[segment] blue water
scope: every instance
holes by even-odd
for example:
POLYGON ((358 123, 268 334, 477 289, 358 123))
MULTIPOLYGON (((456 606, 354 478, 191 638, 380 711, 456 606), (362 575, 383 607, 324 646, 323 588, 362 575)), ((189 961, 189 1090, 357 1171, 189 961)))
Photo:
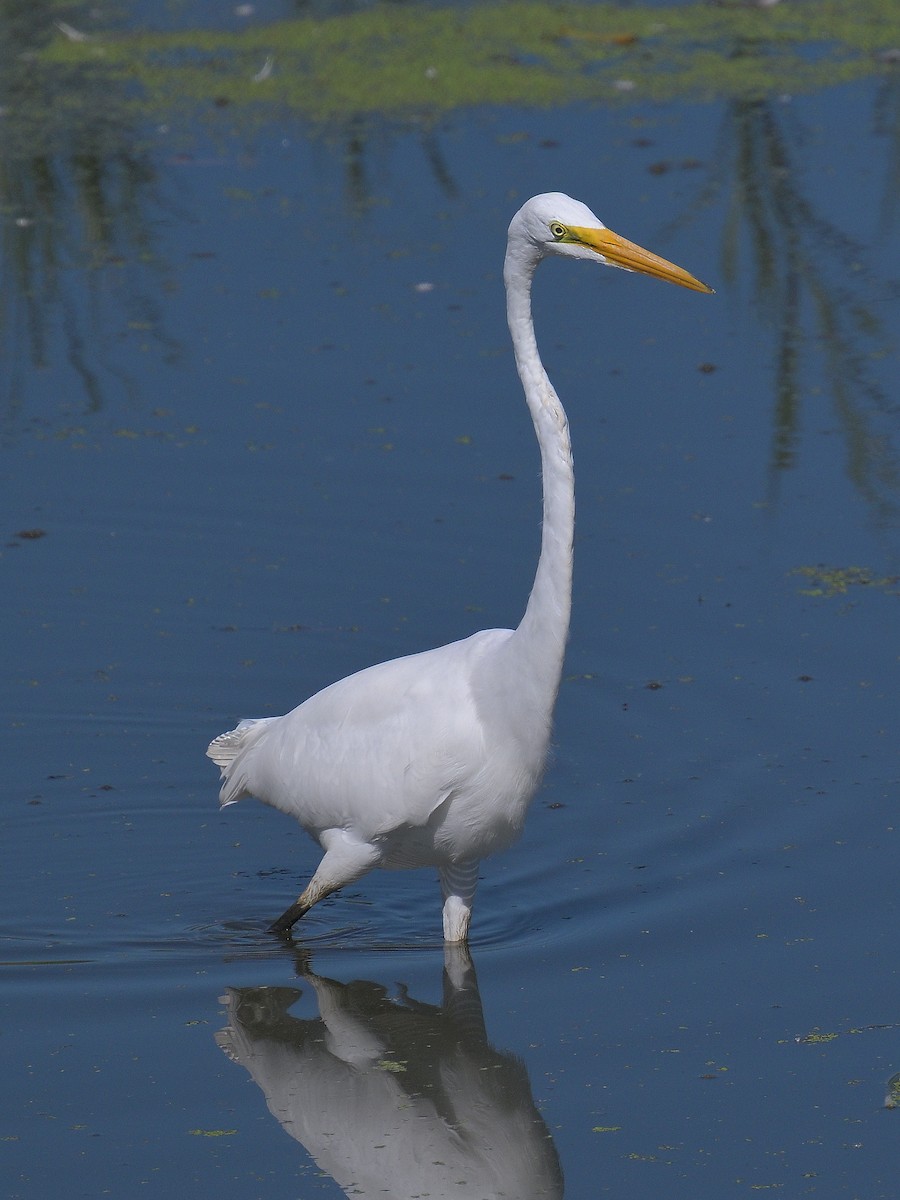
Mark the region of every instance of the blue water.
MULTIPOLYGON (((192 131, 190 154, 158 131, 134 217, 142 238, 118 227, 119 260, 96 264, 72 189, 52 228, 60 250, 56 284, 26 299, 8 278, 2 380, 4 708, 3 1151, 9 1196, 84 1195, 413 1195, 409 1163, 452 1153, 469 1190, 435 1170, 432 1195, 523 1195, 522 1161, 537 1195, 725 1196, 759 1191, 872 1200, 894 1195, 899 1128, 883 1104, 886 1081, 900 1066, 896 955, 898 450, 897 399, 898 236, 886 136, 873 121, 888 80, 749 109, 726 104, 454 114, 433 131, 444 174, 416 131, 372 121, 364 135, 366 206, 352 202, 343 143, 290 120, 235 138, 192 131), (579 500, 575 607, 552 766, 519 846, 483 867, 469 963, 444 964, 437 885, 425 872, 368 877, 308 915, 299 956, 263 934, 315 865, 315 849, 285 817, 248 802, 219 815, 207 741, 241 717, 283 711, 331 680, 369 663, 519 619, 535 565, 540 499, 536 449, 507 346, 500 267, 508 217, 527 195, 551 187, 583 197, 613 228, 690 268, 718 289, 707 298, 618 273, 549 263, 535 286, 539 342, 573 424, 579 500), (793 212, 755 244, 746 221, 731 253, 726 239, 741 177, 735 149, 750 137, 787 147, 793 212), (788 387, 779 342, 791 316, 797 367, 788 387), (773 252, 775 284, 759 288, 759 250, 773 252), (820 588, 797 568, 843 568, 820 588)), ((762 173, 755 183, 772 197, 785 176, 762 173)), ((6 214, 5 237, 30 234, 6 214)))

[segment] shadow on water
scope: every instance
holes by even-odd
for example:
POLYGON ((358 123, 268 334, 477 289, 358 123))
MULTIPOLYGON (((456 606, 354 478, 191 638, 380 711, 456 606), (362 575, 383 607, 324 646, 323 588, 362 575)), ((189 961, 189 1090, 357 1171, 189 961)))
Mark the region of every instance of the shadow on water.
MULTIPOLYGON (((377 168, 378 151, 384 147, 385 135, 382 123, 369 117, 361 115, 347 119, 337 136, 343 152, 345 204, 350 215, 356 219, 363 217, 376 202, 377 188, 373 177, 377 168)), ((438 126, 424 118, 412 124, 410 130, 417 138, 423 160, 431 177, 443 196, 449 201, 457 200, 461 189, 450 165, 450 158, 444 151, 438 126)))
POLYGON ((400 984, 392 996, 382 984, 362 979, 345 984, 313 972, 309 955, 297 953, 296 973, 315 1001, 316 1016, 303 1017, 290 1012, 305 993, 295 987, 230 987, 223 998, 229 1025, 214 1036, 217 1044, 232 1061, 244 1067, 261 1090, 272 1115, 347 1194, 447 1197, 515 1196, 521 1200, 546 1200, 563 1195, 563 1177, 553 1139, 533 1100, 526 1068, 519 1059, 490 1045, 473 963, 466 949, 455 947, 444 951, 442 1004, 421 1003, 400 984))
MULTIPOLYGON (((684 224, 722 196, 727 196, 722 249, 722 271, 731 291, 737 290, 742 273, 742 251, 748 249, 752 265, 754 305, 775 337, 772 426, 768 502, 777 502, 780 476, 799 462, 804 399, 817 390, 827 391, 844 444, 848 476, 881 525, 894 525, 900 515, 900 456, 894 423, 897 408, 871 367, 890 353, 890 336, 877 315, 876 306, 895 283, 880 282, 865 264, 866 250, 850 232, 824 216, 804 189, 801 152, 805 136, 787 104, 771 99, 729 101, 723 116, 713 174, 684 224), (811 387, 811 375, 820 374, 822 385, 811 387)), ((900 142, 898 127, 887 129, 888 114, 897 108, 898 81, 890 77, 877 93, 875 126, 891 138, 893 165, 887 168, 882 207, 883 221, 893 221, 900 142)))
POLYGON ((69 401, 65 407, 88 414, 104 408, 108 376, 132 401, 141 393, 137 373, 122 365, 121 342, 151 342, 161 349, 164 362, 177 362, 182 347, 164 328, 163 297, 171 282, 154 246, 153 222, 164 208, 150 151, 141 148, 134 122, 125 115, 123 101, 95 75, 73 66, 67 72, 49 71, 39 63, 39 51, 58 35, 58 4, 0 5, 0 114, 4 136, 0 145, 0 276, 5 281, 0 297, 0 391, 8 437, 15 429, 33 377, 50 367, 57 342, 82 398, 79 406, 69 401))
MULTIPOLYGON (((4 136, 0 150, 0 272, 5 282, 0 299, 0 385, 9 429, 23 406, 30 376, 45 369, 57 339, 81 393, 83 413, 102 409, 110 381, 132 401, 140 394, 139 368, 129 367, 120 347, 128 341, 154 344, 168 363, 178 360, 182 345, 164 329, 165 295, 175 286, 154 245, 153 224, 170 206, 161 194, 152 150, 142 148, 128 86, 116 76, 108 78, 88 62, 46 63, 40 54, 52 39, 77 33, 58 24, 55 4, 0 4, 0 99, 4 136)), ((871 365, 888 352, 888 337, 875 309, 873 277, 857 239, 824 216, 804 192, 800 162, 805 134, 792 119, 789 106, 769 98, 736 97, 726 101, 713 173, 684 224, 727 194, 722 256, 723 274, 732 292, 739 286, 741 249, 748 246, 753 265, 754 302, 776 338, 768 499, 777 500, 780 476, 797 463, 808 375, 817 370, 823 378, 844 443, 848 475, 882 524, 895 522, 900 514, 900 452, 889 424, 893 408, 871 365)), ((424 110, 396 125, 359 112, 329 125, 328 139, 340 147, 347 210, 358 221, 376 204, 376 174, 382 149, 396 137, 416 136, 430 177, 442 196, 453 202, 463 191, 444 146, 440 121, 424 110)), ((900 73, 888 70, 876 90, 873 129, 888 142, 881 211, 885 227, 895 221, 900 170, 900 73)), ((772 48, 763 38, 737 38, 722 60, 765 60, 772 48)))
MULTIPOLYGON (((881 232, 886 233, 896 224, 900 205, 900 70, 895 70, 888 75, 877 89, 875 98, 873 128, 875 135, 886 142, 885 174, 881 205, 881 232)), ((900 47, 892 61, 900 66, 900 47)))

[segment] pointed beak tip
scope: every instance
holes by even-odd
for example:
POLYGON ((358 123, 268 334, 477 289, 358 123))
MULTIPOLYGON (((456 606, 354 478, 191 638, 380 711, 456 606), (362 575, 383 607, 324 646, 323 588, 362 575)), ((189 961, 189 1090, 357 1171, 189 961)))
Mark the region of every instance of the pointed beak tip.
POLYGON ((713 294, 714 289, 682 268, 630 241, 604 226, 602 230, 573 228, 573 232, 579 235, 584 244, 590 247, 609 265, 640 273, 702 293, 713 294))

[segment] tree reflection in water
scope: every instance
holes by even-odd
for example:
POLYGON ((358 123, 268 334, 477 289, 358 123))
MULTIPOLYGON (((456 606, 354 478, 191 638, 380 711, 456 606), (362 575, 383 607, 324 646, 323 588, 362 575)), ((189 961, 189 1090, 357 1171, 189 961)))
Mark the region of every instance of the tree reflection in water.
POLYGON ((142 150, 122 98, 111 92, 101 76, 85 68, 56 69, 41 63, 38 51, 59 32, 55 24, 59 6, 49 2, 19 3, 0 3, 0 109, 3 137, 0 144, 0 394, 8 437, 25 405, 29 376, 50 366, 58 343, 81 392, 81 412, 95 412, 104 406, 105 376, 114 379, 131 399, 138 395, 138 385, 115 352, 122 339, 152 340, 169 362, 179 355, 179 345, 163 328, 160 279, 163 269, 153 247, 149 209, 162 207, 149 151, 142 150))
MULTIPOLYGON (((769 501, 777 499, 779 475, 798 461, 804 400, 819 391, 827 393, 844 443, 847 474, 881 524, 894 524, 900 516, 900 455, 898 451, 895 407, 872 366, 888 353, 888 337, 875 308, 888 287, 866 265, 866 251, 850 231, 827 219, 805 191, 800 155, 805 136, 788 105, 773 99, 740 99, 729 102, 721 125, 713 172, 687 219, 724 198, 723 275, 734 292, 740 287, 742 255, 750 255, 754 306, 775 337, 772 445, 769 466, 769 501)), ((896 80, 890 79, 878 95, 877 108, 881 114, 895 105, 896 80)), ((888 219, 894 210, 892 183, 897 167, 888 171, 882 215, 888 219)), ((895 159, 900 134, 894 130, 895 159)))

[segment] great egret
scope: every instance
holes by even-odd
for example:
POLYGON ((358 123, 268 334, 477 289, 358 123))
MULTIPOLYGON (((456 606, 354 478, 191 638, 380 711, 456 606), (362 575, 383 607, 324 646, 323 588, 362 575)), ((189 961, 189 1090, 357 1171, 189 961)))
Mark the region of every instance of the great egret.
POLYGON ((650 275, 700 292, 713 291, 688 272, 612 233, 585 205, 561 193, 547 193, 529 199, 510 221, 504 269, 508 323, 517 366, 540 449, 543 481, 543 519, 540 558, 524 616, 515 630, 489 629, 448 645, 369 667, 321 690, 286 715, 241 721, 236 728, 215 738, 206 752, 222 770, 221 805, 252 796, 295 817, 325 852, 303 894, 269 927, 284 934, 320 900, 374 869, 437 867, 443 896, 443 934, 448 943, 467 941, 480 860, 516 839, 544 770, 570 619, 574 521, 573 461, 566 414, 540 361, 531 312, 531 288, 535 267, 549 255, 588 260, 650 275))

